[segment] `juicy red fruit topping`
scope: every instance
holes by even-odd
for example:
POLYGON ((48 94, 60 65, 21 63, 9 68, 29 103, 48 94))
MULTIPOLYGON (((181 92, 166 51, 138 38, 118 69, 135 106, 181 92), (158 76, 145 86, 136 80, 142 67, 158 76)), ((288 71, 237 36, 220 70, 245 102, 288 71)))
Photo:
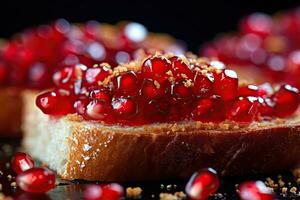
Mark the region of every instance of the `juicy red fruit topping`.
POLYGON ((19 187, 23 190, 27 192, 34 193, 43 193, 47 192, 55 187, 55 173, 45 168, 31 168, 19 174, 16 178, 16 182, 19 187))
POLYGON ((210 195, 215 193, 218 189, 220 184, 217 174, 215 170, 211 168, 207 168, 199 172, 194 173, 187 184, 185 190, 187 195, 193 200, 203 200, 207 199, 210 195))
POLYGON ((123 187, 118 184, 114 183, 107 185, 88 185, 85 189, 83 196, 84 200, 119 200, 123 195, 124 191, 123 187))
POLYGON ((246 182, 241 184, 239 187, 239 195, 241 199, 242 200, 271 200, 275 199, 273 192, 268 188, 265 185, 262 181, 249 181, 251 182, 246 182))
POLYGON ((129 68, 122 66, 113 70, 110 66, 104 66, 108 69, 99 79, 98 72, 102 73, 103 66, 93 66, 75 65, 63 68, 53 76, 60 77, 56 74, 64 74, 66 70, 70 73, 57 81, 55 90, 43 93, 37 97, 36 104, 45 114, 60 115, 75 113, 82 115, 85 119, 102 121, 109 124, 138 125, 160 122, 173 122, 185 120, 191 120, 218 123, 227 120, 243 123, 250 123, 256 120, 268 119, 291 116, 299 106, 299 93, 297 89, 287 84, 281 86, 279 90, 274 90, 269 83, 257 86, 252 84, 240 86, 236 72, 228 69, 219 61, 207 61, 175 57, 170 58, 159 55, 152 55, 138 65, 137 62, 131 63, 137 65, 129 68))
POLYGON ((34 167, 34 161, 31 157, 31 156, 25 153, 21 152, 17 152, 12 160, 12 167, 15 173, 19 174, 25 171, 34 167))

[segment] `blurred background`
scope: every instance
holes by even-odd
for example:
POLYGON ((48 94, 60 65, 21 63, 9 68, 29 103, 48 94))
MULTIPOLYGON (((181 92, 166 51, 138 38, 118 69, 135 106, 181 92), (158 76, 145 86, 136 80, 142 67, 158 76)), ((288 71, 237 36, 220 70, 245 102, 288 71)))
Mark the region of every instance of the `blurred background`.
POLYGON ((58 18, 64 18, 72 22, 83 22, 89 20, 97 20, 101 22, 115 23, 121 20, 129 20, 139 22, 145 25, 152 32, 165 32, 171 34, 177 38, 186 41, 188 48, 194 52, 198 51, 200 44, 215 37, 216 33, 232 31, 236 29, 239 19, 247 14, 258 11, 270 14, 295 7, 300 6, 300 2, 296 0, 292 1, 282 0, 237 0, 225 1, 207 0, 203 1, 199 0, 192 1, 192 0, 179 1, 135 0, 120 1, 110 0, 63 0, 23 1, 12 0, 8 1, 1 1, 0 14, 0 37, 6 38, 19 31, 27 27, 47 23, 58 18))

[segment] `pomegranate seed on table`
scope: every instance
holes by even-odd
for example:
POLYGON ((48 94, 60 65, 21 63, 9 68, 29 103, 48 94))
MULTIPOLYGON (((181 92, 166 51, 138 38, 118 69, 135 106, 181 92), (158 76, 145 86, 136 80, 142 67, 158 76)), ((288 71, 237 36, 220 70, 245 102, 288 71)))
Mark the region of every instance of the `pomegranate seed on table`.
POLYGON ((15 173, 19 174, 25 171, 34 167, 34 160, 28 154, 21 152, 17 152, 14 157, 12 161, 12 169, 13 169, 15 173))
POLYGON ((102 81, 110 74, 111 74, 111 69, 105 66, 101 66, 99 67, 95 67, 87 69, 85 76, 87 83, 92 84, 102 81))
POLYGON ((204 200, 208 199, 209 196, 213 194, 218 190, 220 183, 217 174, 215 170, 211 168, 207 168, 207 169, 202 170, 193 174, 186 186, 185 190, 188 197, 192 199, 193 200, 204 200))
POLYGON ((83 197, 84 200, 118 200, 122 198, 124 194, 124 190, 122 186, 116 183, 111 183, 113 184, 103 185, 89 185, 85 188, 84 192, 83 197))
POLYGON ((258 92, 259 90, 258 86, 254 85, 253 85, 249 84, 251 85, 240 86, 238 92, 238 96, 245 97, 250 96, 254 96, 254 97, 258 96, 258 92))
POLYGON ((194 76, 191 70, 188 66, 180 57, 175 56, 169 59, 172 63, 172 72, 175 77, 180 78, 186 78, 193 79, 193 75, 194 76))
POLYGON ((16 178, 16 182, 19 187, 23 190, 27 192, 34 193, 43 193, 47 192, 55 187, 55 173, 45 168, 31 168, 19 174, 16 178))
POLYGON ((280 89, 276 92, 274 94, 272 100, 273 98, 274 104, 274 108, 275 114, 279 117, 285 117, 290 115, 295 112, 295 111, 298 107, 300 102, 299 94, 299 90, 296 88, 290 85, 286 84, 287 85, 282 85, 280 89))
MULTIPOLYGON (((186 80, 179 80, 177 81, 176 81, 172 88, 171 93, 175 99, 181 101, 179 100, 184 100, 190 98, 192 98, 193 95, 191 87, 186 80)), ((190 83, 191 85, 191 82, 190 83)))
POLYGON ((102 88, 94 89, 91 91, 89 96, 93 99, 95 99, 105 101, 110 103, 111 101, 111 97, 109 91, 107 89, 100 87, 102 88))
POLYGON ((245 182, 240 185, 239 188, 239 195, 241 199, 242 200, 271 200, 275 199, 275 197, 272 191, 268 188, 266 186, 262 181, 248 181, 250 182, 245 182))
POLYGON ((156 81, 154 81, 151 79, 144 79, 143 82, 141 90, 141 95, 148 99, 153 99, 161 97, 165 94, 166 94, 167 90, 167 84, 161 84, 156 81))
POLYGON ((208 73, 205 75, 204 75, 197 73, 194 79, 194 85, 193 90, 195 94, 199 97, 208 97, 210 94, 211 90, 214 80, 213 74, 212 73, 208 73))

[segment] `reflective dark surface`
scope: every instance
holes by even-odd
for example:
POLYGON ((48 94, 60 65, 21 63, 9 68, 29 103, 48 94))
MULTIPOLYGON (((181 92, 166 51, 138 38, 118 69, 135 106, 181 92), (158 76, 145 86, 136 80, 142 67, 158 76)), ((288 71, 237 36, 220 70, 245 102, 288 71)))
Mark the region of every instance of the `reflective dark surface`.
MULTIPOLYGON (((73 200, 82 199, 83 192, 85 187, 90 182, 81 181, 79 180, 70 182, 58 179, 57 181, 59 184, 57 187, 46 194, 36 195, 24 192, 10 185, 14 180, 15 175, 9 166, 10 160, 13 155, 19 148, 20 141, 15 139, 4 139, 0 138, 0 171, 2 172, 0 176, 0 184, 2 184, 2 190, 0 193, 11 196, 15 199, 20 200, 29 200, 33 199, 42 200, 50 200, 68 199, 73 200), (12 179, 7 175, 12 175, 12 179)), ((129 187, 141 187, 143 191, 141 199, 159 199, 159 193, 174 193, 179 191, 183 191, 187 180, 173 180, 171 181, 139 182, 120 183, 124 188, 129 187)), ((265 181, 267 177, 270 177, 277 183, 279 173, 275 175, 267 176, 258 176, 242 177, 221 179, 221 186, 218 192, 218 195, 213 196, 209 199, 238 199, 236 191, 236 184, 240 183, 246 180, 260 180, 265 181)), ((285 186, 289 189, 295 186, 299 189, 299 186, 290 172, 282 173, 282 179, 286 184, 285 186)), ((275 189, 278 199, 300 199, 300 195, 298 190, 295 195, 290 192, 283 194, 280 189, 275 189)), ((101 181, 96 183, 101 184, 101 181)))

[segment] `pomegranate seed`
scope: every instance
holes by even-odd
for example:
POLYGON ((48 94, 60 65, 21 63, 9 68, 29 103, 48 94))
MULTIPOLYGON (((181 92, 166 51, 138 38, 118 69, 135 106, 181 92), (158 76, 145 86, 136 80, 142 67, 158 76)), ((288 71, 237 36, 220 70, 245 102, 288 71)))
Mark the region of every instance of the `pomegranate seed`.
POLYGON ((19 187, 23 190, 27 192, 34 193, 43 193, 47 192, 55 187, 55 174, 51 171, 45 168, 31 168, 20 174, 16 177, 16 182, 19 187))
POLYGON ((131 71, 129 72, 127 72, 117 77, 116 78, 113 82, 114 82, 114 88, 116 93, 124 95, 133 96, 137 95, 138 90, 137 88, 138 84, 138 80, 136 75, 135 72, 131 71))
POLYGON ((299 92, 297 88, 290 86, 292 85, 284 84, 286 85, 282 85, 280 89, 276 92, 275 93, 272 98, 275 104, 274 109, 276 116, 281 117, 285 117, 290 115, 294 113, 297 109, 299 105, 299 92))
POLYGON ((107 185, 101 185, 103 186, 97 185, 89 185, 85 188, 83 196, 84 200, 118 200, 123 196, 124 192, 124 191, 123 187, 118 184, 114 183, 107 185))
POLYGON ((85 113, 87 105, 88 105, 89 101, 89 99, 85 97, 83 97, 79 99, 74 102, 74 108, 77 113, 82 115, 83 114, 85 113))
POLYGON ((169 112, 170 108, 170 104, 169 103, 166 99, 162 98, 160 99, 155 99, 148 102, 145 107, 144 110, 146 117, 153 121, 160 121, 164 120, 164 119, 169 112))
POLYGON ((193 113, 194 117, 197 119, 201 118, 201 117, 209 111, 210 111, 213 106, 213 100, 211 99, 200 99, 197 104, 196 108, 193 113))
POLYGON ((209 73, 205 76, 197 73, 194 79, 194 84, 193 91, 197 96, 202 98, 204 97, 208 97, 211 91, 212 84, 214 80, 213 74, 209 73))
POLYGON ((53 74, 53 82, 58 86, 61 88, 65 89, 72 88, 73 85, 76 80, 81 79, 82 79, 84 73, 87 68, 86 66, 81 64, 78 64, 74 66, 65 67, 53 74))
POLYGON ((59 91, 50 91, 40 94, 36 99, 36 105, 41 109, 43 113, 47 114, 56 115, 63 115, 74 112, 73 103, 70 98, 66 98, 67 95, 64 94, 59 91))
POLYGON ((270 83, 265 83, 261 85, 260 84, 258 91, 258 96, 262 97, 267 96, 268 96, 274 93, 273 89, 270 83))
POLYGON ((34 167, 34 162, 32 158, 27 154, 22 152, 17 152, 14 157, 12 161, 12 169, 13 169, 15 173, 19 174, 25 171, 34 167))
POLYGON ((188 66, 180 57, 175 56, 169 59, 172 63, 172 71, 174 76, 178 78, 186 78, 193 79, 193 74, 191 70, 188 66))
POLYGON ((249 96, 258 96, 258 94, 259 88, 255 85, 244 85, 246 86, 241 86, 238 91, 238 96, 246 97, 249 96))
POLYGON ((90 119, 99 120, 103 120, 109 113, 111 108, 109 103, 105 101, 97 100, 93 100, 87 105, 86 110, 86 116, 90 119))
POLYGON ((137 114, 137 105, 134 100, 133 100, 129 98, 121 97, 119 98, 114 98, 112 102, 112 106, 114 113, 121 117, 125 117, 124 118, 135 116, 133 115, 137 114))
POLYGON ((271 117, 269 116, 274 116, 274 102, 269 98, 264 98, 264 99, 259 97, 259 105, 258 110, 260 115, 264 117, 268 116, 271 117))
POLYGON ((251 122, 256 116, 258 109, 258 98, 256 97, 240 97, 232 106, 227 114, 227 118, 230 120, 236 121, 239 122, 251 122))
POLYGON ((93 100, 94 99, 105 101, 109 103, 111 102, 111 97, 109 93, 105 88, 100 88, 102 89, 95 89, 90 92, 90 96, 93 100))
POLYGON ((272 26, 273 26, 271 17, 265 14, 261 13, 255 13, 251 15, 242 20, 241 25, 241 29, 243 33, 253 33, 258 35, 264 37, 270 34, 272 30, 272 26))
POLYGON ((97 84, 97 83, 102 81, 112 73, 112 71, 109 67, 105 66, 101 66, 103 67, 96 67, 87 69, 85 76, 87 83, 92 84, 97 84))
POLYGON ((141 93, 142 96, 148 99, 153 99, 162 97, 166 92, 167 90, 166 84, 161 84, 156 81, 154 81, 150 79, 144 79, 142 86, 141 93))
POLYGON ((238 80, 236 72, 232 70, 227 70, 227 69, 223 71, 215 76, 215 81, 213 85, 215 93, 218 95, 220 95, 223 100, 226 101, 230 101, 234 99, 237 95, 238 87, 238 80))
POLYGON ((178 100, 184 100, 192 97, 192 91, 191 86, 190 86, 187 84, 189 83, 184 80, 178 80, 180 81, 176 81, 175 85, 172 86, 172 89, 171 93, 177 101, 178 100))
POLYGON ((211 168, 209 168, 203 170, 199 172, 194 173, 187 184, 185 189, 186 193, 189 197, 190 198, 194 200, 203 200, 208 199, 209 195, 213 194, 218 190, 219 186, 219 180, 217 174, 215 170, 211 168))
POLYGON ((162 82, 168 78, 167 72, 171 69, 171 66, 170 61, 165 58, 156 56, 155 57, 151 57, 146 60, 145 61, 142 66, 142 72, 145 78, 148 78, 162 82))
POLYGON ((241 184, 239 187, 239 195, 241 199, 242 200, 272 200, 274 199, 274 195, 270 189, 266 187, 264 183, 261 181, 249 181, 251 182, 246 182, 241 184))

